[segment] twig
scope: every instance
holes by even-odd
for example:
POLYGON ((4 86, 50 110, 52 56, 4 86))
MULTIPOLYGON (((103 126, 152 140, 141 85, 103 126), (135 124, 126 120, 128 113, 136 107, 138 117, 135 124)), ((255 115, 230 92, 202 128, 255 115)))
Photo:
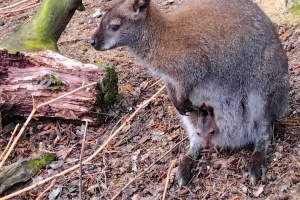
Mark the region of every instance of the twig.
POLYGON ((0 158, 1 161, 2 159, 6 153, 11 144, 11 143, 13 140, 15 134, 19 126, 19 124, 17 124, 14 130, 11 135, 11 137, 5 149, 1 155, 0 158))
POLYGON ((115 200, 121 193, 122 192, 131 184, 140 177, 148 171, 158 162, 168 154, 176 147, 188 138, 189 137, 186 137, 184 138, 179 142, 175 145, 168 151, 164 154, 151 164, 151 165, 138 175, 127 183, 111 200, 115 200))
POLYGON ((60 96, 54 99, 44 103, 40 104, 36 107, 37 109, 43 106, 47 105, 56 101, 69 95, 74 93, 75 92, 76 92, 84 88, 98 84, 96 83, 98 82, 94 82, 86 85, 84 85, 70 92, 60 96))
MULTIPOLYGON (((141 105, 122 125, 122 126, 117 129, 115 133, 110 136, 105 143, 100 146, 94 153, 85 160, 81 163, 83 164, 87 164, 88 163, 96 157, 106 146, 122 129, 126 126, 128 122, 133 119, 138 112, 143 108, 151 101, 164 89, 165 89, 165 86, 164 86, 148 100, 141 105)), ((33 185, 27 187, 21 190, 15 192, 9 195, 0 198, 0 200, 4 200, 9 199, 16 196, 21 194, 32 189, 41 185, 47 182, 66 174, 79 168, 79 164, 76 165, 61 172, 57 174, 43 180, 33 185)))
POLYGON ((300 24, 300 22, 298 23, 291 28, 291 30, 295 30, 300 24))
POLYGON ((88 84, 74 90, 61 96, 49 101, 45 103, 39 104, 36 108, 34 104, 33 109, 31 113, 24 124, 23 125, 21 129, 16 137, 13 142, 13 143, 4 157, 0 164, 0 171, 8 157, 9 156, 16 145, 18 141, 22 135, 32 118, 36 111, 41 107, 47 105, 64 97, 74 93, 75 92, 87 87, 97 84, 97 82, 93 82, 93 83, 88 84))
POLYGON ((83 198, 82 194, 83 190, 82 185, 82 160, 84 149, 86 139, 86 135, 88 124, 88 120, 85 120, 86 124, 85 122, 84 136, 83 138, 81 151, 80 158, 80 172, 79 179, 80 177, 79 184, 79 199, 82 200, 83 198))
POLYGON ((239 168, 241 164, 242 158, 244 157, 241 156, 238 161, 238 163, 236 167, 236 169, 240 169, 239 168))
POLYGON ((243 199, 245 197, 241 196, 236 196, 231 199, 232 200, 243 199))
POLYGON ((48 192, 52 187, 54 187, 56 180, 56 179, 52 181, 48 188, 41 193, 36 199, 36 200, 40 200, 44 194, 48 192))
POLYGON ((16 145, 18 141, 22 135, 23 133, 30 121, 36 111, 36 110, 34 107, 31 113, 24 124, 23 125, 17 136, 15 138, 11 146, 7 152, 4 156, 4 157, 0 164, 0 172, 2 168, 9 155, 10 155, 12 151, 16 145))
POLYGON ((24 0, 19 2, 18 2, 14 4, 1 8, 0 7, 0 11, 1 11, 13 8, 19 5, 23 4, 27 2, 31 1, 33 0, 24 0))
POLYGON ((14 10, 8 11, 6 11, 0 12, 0 14, 8 14, 21 11, 27 10, 41 5, 41 3, 37 3, 39 4, 34 4, 29 6, 14 10))
POLYGON ((175 165, 175 161, 174 159, 171 163, 170 167, 168 171, 167 178, 164 191, 162 200, 165 200, 166 196, 169 183, 170 179, 171 179, 170 174, 171 176, 171 172, 175 165))
POLYGON ((155 83, 150 86, 149 87, 149 88, 153 87, 158 84, 158 83, 162 81, 162 79, 159 79, 159 80, 155 82, 155 83))

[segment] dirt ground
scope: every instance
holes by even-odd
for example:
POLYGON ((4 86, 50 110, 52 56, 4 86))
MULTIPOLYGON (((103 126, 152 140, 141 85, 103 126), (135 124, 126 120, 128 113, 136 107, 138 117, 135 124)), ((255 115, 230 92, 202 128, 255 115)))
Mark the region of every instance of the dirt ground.
MULTIPOLYGON (((291 101, 289 115, 275 124, 272 143, 268 153, 268 171, 266 177, 255 186, 251 185, 248 179, 248 164, 252 149, 248 148, 207 153, 203 153, 203 157, 199 160, 194 178, 188 186, 180 190, 173 175, 167 196, 168 199, 267 199, 271 200, 300 199, 300 107, 299 103, 300 95, 300 26, 296 27, 277 24, 279 35, 290 35, 286 41, 281 40, 289 58, 290 81, 291 85, 290 92, 291 101)), ((175 110, 164 91, 156 100, 151 103, 142 111, 138 115, 90 165, 83 166, 84 194, 85 199, 110 199, 130 180, 145 169, 187 135, 181 125, 175 110)), ((91 19, 92 14, 104 4, 100 1, 84 0, 86 11, 82 12, 76 12, 59 41, 59 48, 62 54, 84 62, 97 63, 114 66, 119 76, 119 100, 107 115, 107 123, 99 127, 88 127, 87 140, 85 147, 84 157, 90 156, 128 116, 146 99, 150 98, 162 85, 157 78, 152 76, 146 69, 139 65, 131 54, 124 48, 103 52, 97 52, 88 44, 88 40, 97 28, 101 18, 91 19)), ((69 124, 61 121, 45 120, 41 121, 32 121, 18 145, 9 162, 14 162, 21 157, 27 157, 38 150, 41 146, 57 154, 59 158, 30 181, 14 188, 15 190, 26 186, 57 173, 78 163, 82 137, 80 125, 69 124)), ((181 146, 175 148, 149 171, 127 188, 119 199, 146 200, 161 199, 168 169, 172 160, 176 160, 176 164, 172 174, 176 172, 179 155, 187 151, 189 142, 185 141, 181 146)), ((54 188, 44 196, 44 199, 78 199, 78 187, 79 175, 78 170, 58 179, 54 188)), ((37 10, 33 9, 23 12, 15 13, 0 19, 6 24, 0 27, 0 39, 8 36, 16 25, 26 23, 37 10)), ((0 151, 3 150, 9 139, 9 132, 17 122, 25 120, 21 118, 4 117, 4 130, 0 142, 0 151)), ((171 10, 183 1, 176 0, 172 3, 165 3, 168 1, 157 0, 163 10, 167 12, 171 10)), ((35 199, 34 195, 42 192, 49 185, 45 185, 15 199, 35 199)), ((17 0, 7 0, 0 3, 0 7, 9 5, 17 0)))

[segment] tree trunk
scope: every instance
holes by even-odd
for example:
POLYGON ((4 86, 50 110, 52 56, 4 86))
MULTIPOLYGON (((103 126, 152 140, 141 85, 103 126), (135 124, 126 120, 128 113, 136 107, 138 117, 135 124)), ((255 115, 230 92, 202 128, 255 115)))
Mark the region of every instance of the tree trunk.
POLYGON ((111 69, 90 64, 82 64, 81 62, 73 60, 51 51, 43 51, 35 53, 27 53, 24 55, 20 53, 14 54, 10 54, 5 51, 0 51, 0 111, 3 116, 8 115, 15 115, 28 116, 33 108, 33 97, 36 105, 46 102, 80 87, 83 83, 100 82, 98 87, 93 86, 89 88, 81 90, 73 94, 45 106, 41 107, 35 115, 37 117, 53 117, 68 120, 80 120, 88 118, 96 124, 102 115, 98 113, 106 112, 108 107, 115 102, 117 95, 117 76, 112 67, 111 69))
POLYGON ((44 0, 37 13, 33 17, 29 23, 24 25, 16 32, 12 34, 9 38, 4 40, 0 42, 0 46, 8 50, 12 53, 16 53, 18 51, 36 51, 50 49, 48 50, 58 51, 57 42, 61 34, 64 30, 72 17, 76 10, 84 10, 84 6, 82 4, 82 0, 44 0))

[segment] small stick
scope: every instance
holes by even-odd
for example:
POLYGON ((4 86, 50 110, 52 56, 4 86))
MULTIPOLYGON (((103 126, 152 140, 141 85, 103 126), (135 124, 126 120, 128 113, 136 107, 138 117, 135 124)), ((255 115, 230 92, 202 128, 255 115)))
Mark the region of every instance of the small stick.
POLYGON ((174 159, 171 163, 170 167, 168 171, 167 178, 164 191, 162 200, 165 200, 168 188, 169 182, 171 178, 171 176, 170 178, 171 172, 175 165, 175 161, 174 159))
POLYGON ((19 124, 17 124, 14 130, 11 135, 11 137, 8 144, 7 145, 5 149, 1 155, 0 158, 1 161, 2 159, 6 153, 11 144, 11 143, 13 140, 15 134, 19 126, 19 124))
POLYGON ((82 89, 87 87, 90 86, 97 84, 97 82, 93 82, 93 83, 88 84, 74 90, 70 92, 56 98, 47 102, 40 104, 37 106, 33 105, 33 109, 31 113, 24 124, 23 125, 21 129, 16 137, 13 142, 13 143, 4 157, 0 164, 0 171, 8 157, 9 156, 16 145, 18 141, 22 135, 32 118, 36 111, 38 109, 41 107, 51 103, 58 100, 75 92, 82 89))
POLYGON ((27 2, 28 2, 33 0, 25 0, 18 2, 14 4, 1 8, 0 7, 0 11, 10 9, 19 5, 23 4, 27 2))
POLYGON ((79 179, 80 177, 79 184, 79 199, 82 200, 83 198, 82 194, 83 190, 82 183, 82 160, 84 149, 84 147, 86 139, 86 135, 88 124, 88 120, 85 120, 86 124, 85 122, 84 136, 83 138, 81 151, 80 158, 80 167, 79 172, 80 170, 80 174, 79 179))
POLYGON ((0 164, 0 171, 8 157, 9 156, 16 145, 18 141, 22 135, 23 133, 30 121, 36 111, 36 110, 34 107, 31 113, 24 124, 23 125, 17 136, 15 138, 12 144, 6 154, 5 154, 3 159, 0 164))
POLYGON ((8 11, 6 11, 0 12, 0 14, 6 14, 22 11, 27 10, 41 5, 41 3, 39 3, 37 4, 31 5, 29 6, 14 10, 8 11))
POLYGON ((242 156, 241 156, 238 161, 238 163, 236 169, 238 169, 240 167, 242 159, 242 156))
POLYGON ((155 161, 147 168, 142 172, 134 178, 127 183, 111 200, 115 200, 121 193, 122 192, 131 184, 140 177, 148 171, 158 162, 168 154, 176 147, 188 138, 189 137, 186 137, 181 140, 181 141, 176 144, 168 151, 155 161))
POLYGON ((245 197, 241 196, 236 196, 231 199, 232 200, 243 199, 245 197))
MULTIPOLYGON (((143 108, 151 101, 164 89, 165 89, 165 86, 164 86, 148 100, 143 103, 124 123, 115 131, 115 133, 110 136, 105 143, 100 146, 94 153, 85 160, 81 163, 83 164, 87 164, 88 163, 96 157, 106 146, 122 129, 126 126, 129 121, 133 119, 138 112, 143 108)), ((33 185, 27 187, 8 195, 1 198, 0 199, 1 200, 6 200, 21 194, 50 181, 61 176, 66 174, 79 168, 79 164, 76 165, 61 172, 57 174, 43 180, 33 185)), ((86 87, 92 84, 89 84, 84 87, 86 87)), ((76 92, 78 90, 77 88, 76 92)))
POLYGON ((162 79, 159 79, 159 80, 155 82, 155 83, 150 86, 149 87, 149 88, 153 87, 158 84, 158 83, 162 81, 162 79))
POLYGON ((291 28, 291 30, 295 30, 300 24, 300 22, 298 23, 291 28))
POLYGON ((52 187, 54 187, 56 180, 53 180, 47 189, 42 192, 36 199, 36 200, 40 200, 44 194, 48 192, 52 187))

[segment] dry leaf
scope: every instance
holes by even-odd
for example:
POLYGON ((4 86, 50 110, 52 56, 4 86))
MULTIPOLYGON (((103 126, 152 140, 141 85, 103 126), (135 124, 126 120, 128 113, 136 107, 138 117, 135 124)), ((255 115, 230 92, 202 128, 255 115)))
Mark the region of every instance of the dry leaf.
POLYGON ((116 189, 120 187, 122 185, 120 184, 116 184, 114 187, 114 189, 116 189))
POLYGON ((160 124, 162 123, 159 123, 158 128, 160 131, 164 132, 165 130, 165 128, 160 124))
POLYGON ((140 84, 140 88, 143 90, 145 90, 148 85, 148 81, 145 81, 140 84))
POLYGON ((253 192, 253 193, 255 197, 259 197, 259 195, 263 192, 264 188, 264 185, 260 185, 262 186, 259 186, 258 190, 253 192))
POLYGON ((126 89, 132 93, 134 92, 134 91, 130 85, 125 85, 126 89))
POLYGON ((58 158, 60 159, 64 159, 65 160, 72 150, 72 148, 65 148, 63 149, 62 149, 56 153, 58 158))

